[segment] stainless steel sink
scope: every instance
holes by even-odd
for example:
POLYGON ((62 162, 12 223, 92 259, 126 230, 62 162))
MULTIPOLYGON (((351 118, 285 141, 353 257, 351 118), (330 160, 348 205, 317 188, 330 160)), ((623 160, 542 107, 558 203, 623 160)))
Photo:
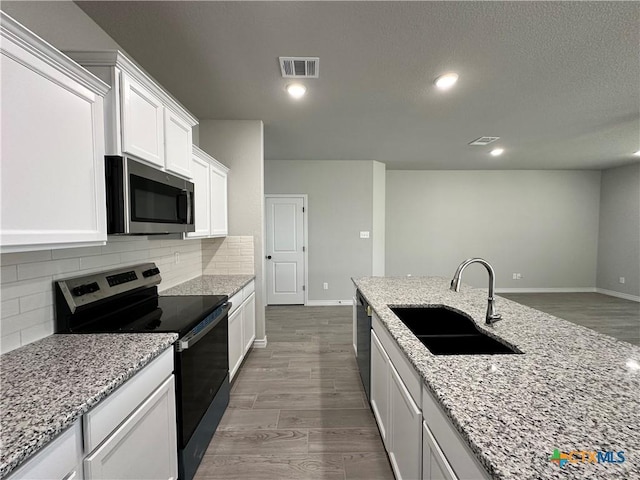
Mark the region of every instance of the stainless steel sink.
POLYGON ((505 344, 481 331, 472 319, 460 313, 441 307, 395 307, 391 309, 400 319, 434 355, 469 355, 492 354, 521 354, 522 352, 505 344))

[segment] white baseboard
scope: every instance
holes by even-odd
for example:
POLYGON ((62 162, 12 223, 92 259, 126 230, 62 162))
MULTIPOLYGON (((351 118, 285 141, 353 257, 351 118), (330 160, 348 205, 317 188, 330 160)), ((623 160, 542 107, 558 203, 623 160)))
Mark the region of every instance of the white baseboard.
POLYGON ((596 288, 597 293, 599 293, 615 297, 633 301, 638 302, 640 302, 640 296, 637 296, 609 290, 606 289, 596 288))
POLYGON ((580 287, 576 288, 496 288, 496 293, 500 294, 501 293, 594 293, 598 290, 594 287, 580 287))
POLYGON ((266 348, 267 344, 267 337, 265 334, 265 337, 261 339, 255 339, 253 343, 253 347, 256 348, 266 348))
POLYGON ((354 304, 352 299, 347 300, 308 300, 306 306, 351 306, 354 304))

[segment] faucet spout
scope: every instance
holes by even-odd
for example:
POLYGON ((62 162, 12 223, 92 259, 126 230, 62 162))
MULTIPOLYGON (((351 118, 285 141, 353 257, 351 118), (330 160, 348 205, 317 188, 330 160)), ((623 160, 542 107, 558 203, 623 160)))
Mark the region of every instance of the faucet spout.
POLYGON ((501 315, 496 313, 495 312, 494 298, 495 282, 495 273, 492 266, 485 260, 481 258, 471 258, 462 262, 458 267, 451 282, 450 289, 451 291, 459 292, 463 270, 469 265, 473 263, 480 263, 487 269, 489 276, 488 303, 486 317, 486 324, 493 324, 501 319, 501 315))

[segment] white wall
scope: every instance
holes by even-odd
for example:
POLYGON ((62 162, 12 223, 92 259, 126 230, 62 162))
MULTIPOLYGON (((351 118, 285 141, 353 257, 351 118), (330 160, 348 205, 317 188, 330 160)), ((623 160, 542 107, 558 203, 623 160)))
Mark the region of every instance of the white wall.
POLYGON ((640 301, 640 163, 602 171, 598 257, 597 288, 634 296, 640 301), (625 283, 620 285, 618 277, 625 277, 625 283))
POLYGON ((265 194, 308 194, 308 238, 309 278, 308 293, 309 303, 320 302, 332 302, 351 299, 353 295, 351 277, 372 275, 373 265, 373 243, 376 232, 374 228, 373 197, 374 161, 310 161, 270 160, 265 163, 265 194), (370 231, 370 239, 359 239, 359 231, 370 231), (329 290, 323 290, 323 282, 329 283, 329 290))
POLYGON ((372 212, 373 216, 372 225, 372 276, 385 276, 385 242, 386 230, 385 226, 386 196, 386 167, 383 163, 377 162, 373 162, 373 181, 372 204, 372 212))
MULTIPOLYGON (((460 262, 468 257, 482 257, 491 263, 496 271, 496 288, 552 288, 595 289, 596 277, 600 187, 600 172, 590 171, 387 171, 387 240, 386 275, 434 275, 451 277, 460 262), (522 280, 512 280, 512 273, 522 273, 522 280)), ((482 267, 473 265, 466 270, 463 281, 475 286, 487 286, 487 274, 482 267)))
POLYGON ((54 330, 54 291, 53 284, 55 280, 146 262, 155 262, 161 271, 162 281, 158 289, 164 290, 202 274, 202 251, 201 240, 172 240, 155 237, 125 237, 109 236, 107 246, 77 248, 6 254, 0 255, 1 272, 0 285, 1 310, 0 327, 0 351, 3 353, 52 334, 54 330), (175 253, 179 253, 177 262, 175 253))
POLYGON ((256 279, 256 337, 258 341, 265 339, 264 285, 263 267, 264 263, 264 248, 263 244, 264 224, 264 176, 263 125, 262 121, 254 121, 234 120, 230 121, 212 120, 201 120, 199 130, 200 147, 230 169, 228 180, 228 192, 229 236, 252 236, 254 240, 254 264, 256 279))

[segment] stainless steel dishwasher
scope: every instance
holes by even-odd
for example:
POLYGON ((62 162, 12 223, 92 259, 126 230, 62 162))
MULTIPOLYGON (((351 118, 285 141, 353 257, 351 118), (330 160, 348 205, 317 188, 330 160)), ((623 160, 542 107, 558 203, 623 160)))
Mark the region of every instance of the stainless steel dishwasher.
POLYGON ((359 290, 356 292, 357 308, 357 361, 361 379, 366 393, 367 399, 370 400, 370 381, 371 359, 371 308, 359 290))

